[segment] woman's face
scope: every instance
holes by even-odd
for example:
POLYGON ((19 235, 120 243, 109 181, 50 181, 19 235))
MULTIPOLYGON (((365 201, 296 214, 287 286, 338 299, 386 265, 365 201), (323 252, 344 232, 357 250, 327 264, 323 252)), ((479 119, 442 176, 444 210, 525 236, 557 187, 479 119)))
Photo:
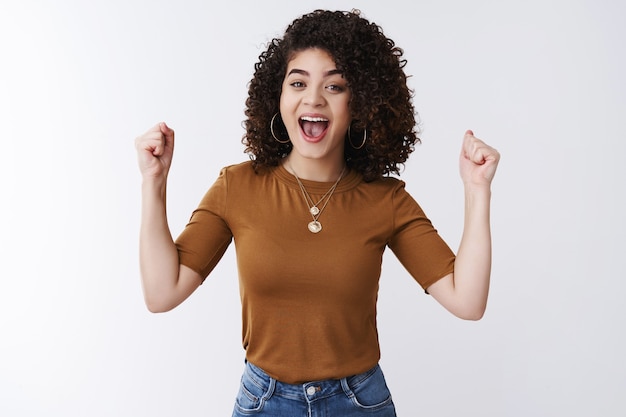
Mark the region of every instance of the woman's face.
POLYGON ((351 120, 349 106, 351 95, 346 81, 338 70, 332 56, 322 49, 306 49, 295 54, 287 67, 280 99, 280 112, 293 146, 289 159, 292 164, 300 162, 316 160, 323 163, 337 164, 343 167, 344 139, 351 120))

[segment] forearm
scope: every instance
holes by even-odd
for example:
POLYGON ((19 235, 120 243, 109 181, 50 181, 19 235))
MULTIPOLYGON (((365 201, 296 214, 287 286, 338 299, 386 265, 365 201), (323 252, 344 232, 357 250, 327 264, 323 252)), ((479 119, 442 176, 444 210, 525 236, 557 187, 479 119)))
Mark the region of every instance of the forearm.
POLYGON ((151 305, 159 304, 159 299, 171 293, 177 283, 179 272, 179 260, 178 253, 171 234, 167 220, 166 209, 165 184, 149 180, 145 180, 142 184, 142 204, 139 251, 141 276, 144 294, 148 307, 152 310, 151 305))
POLYGON ((486 307, 489 287, 491 268, 491 242, 490 219, 490 206, 491 192, 488 186, 480 187, 465 186, 465 209, 464 228, 455 263, 454 276, 454 287, 456 295, 461 301, 464 309, 474 316, 482 316, 486 307))
POLYGON ((499 152, 475 137, 472 131, 468 130, 465 134, 459 160, 461 177, 463 181, 465 194, 465 208, 464 227, 454 266, 454 272, 434 283, 427 289, 432 296, 452 313, 461 318, 473 320, 477 320, 482 317, 486 308, 489 289, 491 266, 491 244, 490 215, 491 185, 500 157, 499 152))

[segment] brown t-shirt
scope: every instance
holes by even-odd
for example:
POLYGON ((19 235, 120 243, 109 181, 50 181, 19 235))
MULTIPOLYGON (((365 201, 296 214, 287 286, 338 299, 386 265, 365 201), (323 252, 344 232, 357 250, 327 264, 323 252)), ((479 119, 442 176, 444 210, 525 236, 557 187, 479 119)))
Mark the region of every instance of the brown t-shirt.
MULTIPOLYGON (((176 241, 181 262, 206 277, 218 262, 233 238, 236 250, 243 321, 242 337, 247 359, 278 380, 290 383, 345 377, 363 372, 375 366, 380 357, 376 320, 376 306, 383 251, 388 246, 423 289, 453 271, 454 254, 433 227, 417 203, 406 191, 403 182, 392 177, 367 183, 354 171, 350 171, 342 178, 319 219, 323 229, 315 235, 306 227, 312 219, 302 193, 293 175, 281 166, 256 174, 249 161, 223 169, 194 212, 188 224, 176 241)), ((301 180, 316 203, 333 184, 301 180)))

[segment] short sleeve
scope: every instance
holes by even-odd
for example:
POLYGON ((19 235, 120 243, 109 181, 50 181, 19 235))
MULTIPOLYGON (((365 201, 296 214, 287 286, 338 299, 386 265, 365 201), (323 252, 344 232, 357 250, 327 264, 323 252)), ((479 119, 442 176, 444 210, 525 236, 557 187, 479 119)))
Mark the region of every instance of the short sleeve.
POLYGON ((406 190, 404 182, 399 181, 393 197, 394 219, 394 233, 388 245, 401 263, 424 290, 441 278, 453 272, 454 268, 455 255, 433 226, 419 205, 406 190))
POLYGON ((199 273, 203 278, 207 277, 221 259, 232 240, 232 233, 224 218, 228 199, 227 168, 220 170, 219 176, 204 196, 199 205, 193 212, 189 221, 175 242, 179 255, 180 263, 199 273))

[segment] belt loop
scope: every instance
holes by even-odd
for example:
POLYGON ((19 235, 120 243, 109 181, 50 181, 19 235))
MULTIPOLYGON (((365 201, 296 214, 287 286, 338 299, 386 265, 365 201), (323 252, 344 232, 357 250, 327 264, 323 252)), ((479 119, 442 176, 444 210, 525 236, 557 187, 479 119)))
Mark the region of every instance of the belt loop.
POLYGON ((346 376, 340 380, 342 388, 344 392, 347 396, 349 398, 353 398, 354 396, 354 394, 348 384, 346 376))
POLYGON ((269 383, 268 388, 266 392, 263 397, 263 398, 267 400, 268 399, 272 396, 276 388, 276 379, 275 379, 268 375, 269 379, 269 383))

